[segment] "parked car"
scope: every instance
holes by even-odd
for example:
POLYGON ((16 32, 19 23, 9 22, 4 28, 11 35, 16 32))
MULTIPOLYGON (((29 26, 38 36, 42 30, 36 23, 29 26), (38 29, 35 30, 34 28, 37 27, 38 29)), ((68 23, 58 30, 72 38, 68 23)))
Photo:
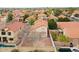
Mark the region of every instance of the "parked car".
POLYGON ((74 47, 62 47, 58 49, 58 52, 79 52, 79 49, 74 47))

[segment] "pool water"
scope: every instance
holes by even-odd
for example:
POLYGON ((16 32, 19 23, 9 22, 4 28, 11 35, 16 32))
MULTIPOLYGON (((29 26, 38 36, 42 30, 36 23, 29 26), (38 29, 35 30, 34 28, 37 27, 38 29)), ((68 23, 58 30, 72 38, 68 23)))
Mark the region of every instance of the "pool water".
POLYGON ((15 45, 10 45, 0 44, 0 47, 15 47, 15 45))

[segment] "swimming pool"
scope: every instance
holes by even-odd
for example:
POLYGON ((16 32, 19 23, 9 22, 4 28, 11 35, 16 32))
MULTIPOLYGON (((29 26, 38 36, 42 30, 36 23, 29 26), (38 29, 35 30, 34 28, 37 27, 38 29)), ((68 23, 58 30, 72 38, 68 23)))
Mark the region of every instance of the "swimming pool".
POLYGON ((2 47, 6 48, 4 47, 15 47, 15 45, 12 45, 0 44, 0 48, 2 47))

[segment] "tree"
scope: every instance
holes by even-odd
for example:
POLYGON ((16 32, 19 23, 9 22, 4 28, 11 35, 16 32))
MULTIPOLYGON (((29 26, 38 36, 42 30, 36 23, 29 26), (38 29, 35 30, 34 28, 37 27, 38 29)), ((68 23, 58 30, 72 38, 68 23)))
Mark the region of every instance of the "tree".
POLYGON ((56 21, 61 22, 67 22, 72 21, 68 18, 58 18, 58 20, 56 21))
POLYGON ((2 15, 2 10, 0 10, 0 14, 2 15))
POLYGON ((28 21, 30 25, 34 25, 35 20, 33 19, 31 19, 28 21))
POLYGON ((69 38, 64 35, 60 35, 57 37, 57 41, 58 40, 62 42, 66 42, 65 43, 69 42, 69 38))
POLYGON ((7 21, 8 22, 12 21, 13 17, 13 14, 11 12, 8 14, 7 21))
POLYGON ((52 8, 48 8, 48 11, 47 12, 49 15, 52 14, 52 10, 53 12, 52 8))
POLYGON ((29 17, 28 13, 27 15, 26 13, 23 17, 23 21, 24 23, 25 19, 29 17))
POLYGON ((69 14, 72 14, 74 11, 75 10, 77 9, 75 8, 67 8, 65 9, 69 11, 69 14))
POLYGON ((55 19, 51 19, 49 20, 48 21, 48 28, 51 29, 57 29, 57 25, 55 21, 53 20, 55 19))
POLYGON ((59 16, 62 12, 62 10, 58 9, 53 9, 54 14, 55 16, 59 16))

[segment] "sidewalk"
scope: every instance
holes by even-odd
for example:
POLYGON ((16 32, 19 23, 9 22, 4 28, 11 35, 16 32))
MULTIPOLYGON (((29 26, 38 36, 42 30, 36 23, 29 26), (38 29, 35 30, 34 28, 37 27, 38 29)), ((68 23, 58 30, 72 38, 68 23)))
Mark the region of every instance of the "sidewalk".
POLYGON ((48 52, 54 52, 54 49, 51 47, 41 47, 43 48, 39 47, 17 47, 13 48, 0 48, 0 52, 10 52, 14 49, 16 49, 20 51, 21 52, 26 52, 33 51, 37 50, 41 52, 41 51, 48 52))

